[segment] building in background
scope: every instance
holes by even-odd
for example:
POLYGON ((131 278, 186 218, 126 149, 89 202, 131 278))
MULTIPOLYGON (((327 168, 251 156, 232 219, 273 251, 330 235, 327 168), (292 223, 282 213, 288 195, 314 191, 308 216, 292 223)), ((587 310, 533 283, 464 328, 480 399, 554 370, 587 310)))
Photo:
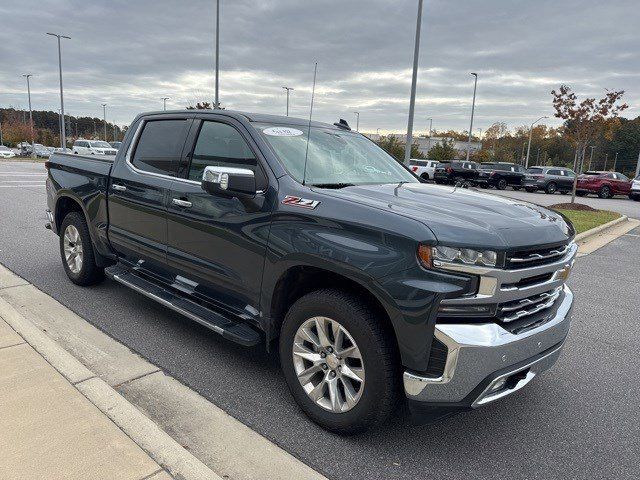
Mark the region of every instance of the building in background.
MULTIPOLYGON (((456 150, 458 158, 463 158, 466 156, 467 140, 456 140, 452 138, 444 137, 421 137, 413 137, 413 143, 417 145, 420 152, 427 158, 429 150, 436 145, 444 141, 453 143, 453 148, 456 150)), ((396 137, 402 144, 406 143, 406 134, 395 134, 395 133, 384 135, 369 133, 362 133, 367 137, 376 142, 385 137, 396 137)), ((473 153, 482 149, 482 142, 476 141, 472 141, 470 145, 471 153, 473 153)))

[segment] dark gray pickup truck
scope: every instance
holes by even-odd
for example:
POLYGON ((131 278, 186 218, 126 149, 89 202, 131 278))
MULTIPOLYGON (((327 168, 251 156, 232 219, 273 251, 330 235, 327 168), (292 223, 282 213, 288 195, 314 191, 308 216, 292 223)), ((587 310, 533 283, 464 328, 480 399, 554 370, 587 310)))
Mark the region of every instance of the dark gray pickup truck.
POLYGON ((71 282, 87 286, 109 277, 221 334, 224 338, 250 347, 262 343, 268 348, 278 345, 282 368, 293 397, 314 422, 339 433, 354 433, 383 421, 404 400, 418 418, 432 420, 458 411, 480 407, 515 392, 556 362, 568 332, 573 295, 565 284, 576 254, 573 226, 563 217, 544 208, 455 187, 425 184, 364 136, 351 131, 344 120, 332 125, 276 116, 216 110, 148 113, 134 119, 116 158, 55 154, 47 161, 48 227, 59 235, 62 264, 71 282))

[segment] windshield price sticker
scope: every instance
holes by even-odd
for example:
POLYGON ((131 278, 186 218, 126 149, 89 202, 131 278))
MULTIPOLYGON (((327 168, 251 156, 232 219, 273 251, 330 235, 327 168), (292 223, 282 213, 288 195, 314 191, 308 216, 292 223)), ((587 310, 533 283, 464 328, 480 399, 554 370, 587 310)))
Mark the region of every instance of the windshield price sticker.
POLYGON ((285 127, 271 127, 263 130, 263 133, 270 136, 291 137, 303 135, 303 131, 297 129, 285 127))

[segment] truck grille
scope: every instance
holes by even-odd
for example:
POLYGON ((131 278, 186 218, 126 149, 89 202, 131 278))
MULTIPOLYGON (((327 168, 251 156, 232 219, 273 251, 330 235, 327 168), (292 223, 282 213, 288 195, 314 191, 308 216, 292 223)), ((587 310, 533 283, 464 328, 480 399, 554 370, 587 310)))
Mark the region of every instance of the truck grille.
POLYGON ((506 259, 506 268, 511 269, 515 269, 528 268, 555 262, 562 257, 567 254, 570 248, 570 244, 565 244, 557 246, 542 249, 519 251, 507 254, 506 259))
POLYGON ((562 287, 556 287, 555 289, 528 297, 504 303, 498 305, 497 316, 500 321, 506 323, 512 322, 521 318, 533 315, 545 309, 552 307, 562 291, 562 287))

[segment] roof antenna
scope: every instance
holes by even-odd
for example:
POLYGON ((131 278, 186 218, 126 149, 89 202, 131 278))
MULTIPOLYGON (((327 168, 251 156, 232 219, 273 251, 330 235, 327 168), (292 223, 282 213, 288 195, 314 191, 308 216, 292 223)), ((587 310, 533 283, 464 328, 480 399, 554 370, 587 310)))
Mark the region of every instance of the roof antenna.
POLYGON ((308 127, 308 131, 306 147, 305 156, 303 175, 302 185, 305 185, 306 179, 306 173, 308 153, 310 137, 312 116, 314 99, 315 91, 316 80, 317 68, 317 62, 315 62, 314 68, 314 72, 312 92, 310 111, 308 127))

